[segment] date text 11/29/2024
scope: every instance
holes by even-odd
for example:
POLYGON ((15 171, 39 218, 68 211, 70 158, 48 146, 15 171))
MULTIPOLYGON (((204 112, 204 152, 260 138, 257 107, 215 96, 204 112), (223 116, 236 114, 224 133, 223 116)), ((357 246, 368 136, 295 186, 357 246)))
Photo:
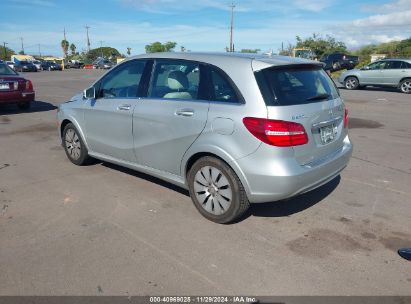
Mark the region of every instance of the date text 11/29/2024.
POLYGON ((149 299, 149 303, 250 303, 248 304, 254 303, 258 303, 257 299, 253 297, 243 296, 154 296, 149 299))

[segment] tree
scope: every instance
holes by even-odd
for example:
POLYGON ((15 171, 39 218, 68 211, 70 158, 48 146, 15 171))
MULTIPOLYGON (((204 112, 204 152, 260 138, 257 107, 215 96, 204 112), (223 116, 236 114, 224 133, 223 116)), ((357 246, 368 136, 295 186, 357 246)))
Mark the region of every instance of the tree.
POLYGON ((71 55, 75 55, 76 53, 76 47, 74 43, 73 43, 70 45, 71 55))
POLYGON ((296 38, 297 41, 296 48, 308 48, 312 50, 315 54, 317 58, 321 58, 322 56, 336 52, 347 53, 347 48, 344 42, 337 41, 332 37, 328 35, 324 38, 320 35, 314 33, 312 37, 310 37, 303 39, 298 36, 296 38))
POLYGON ((129 47, 127 47, 127 55, 130 56, 131 54, 131 48, 129 47))
POLYGON ((168 52, 173 51, 177 44, 176 42, 167 42, 163 44, 160 42, 155 42, 145 46, 145 49, 146 53, 164 52, 168 52))
POLYGON ((118 57, 121 57, 121 55, 117 49, 110 47, 99 47, 101 48, 91 49, 87 54, 86 61, 93 61, 95 60, 102 55, 103 55, 104 58, 109 58, 113 60, 114 60, 118 57))
POLYGON ((68 53, 69 45, 70 45, 68 41, 64 39, 61 42, 61 47, 63 51, 64 57, 67 57, 68 53))
POLYGON ((261 51, 261 49, 243 49, 242 48, 241 53, 257 53, 261 51))
POLYGON ((0 59, 3 60, 10 60, 11 56, 15 54, 15 52, 11 49, 7 47, 5 49, 3 45, 1 45, 0 48, 0 59))

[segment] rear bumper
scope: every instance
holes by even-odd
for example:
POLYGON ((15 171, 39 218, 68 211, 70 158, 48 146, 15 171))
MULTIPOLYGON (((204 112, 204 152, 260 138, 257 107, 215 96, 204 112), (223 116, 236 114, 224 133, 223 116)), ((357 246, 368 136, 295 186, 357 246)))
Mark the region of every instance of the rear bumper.
POLYGON ((35 92, 27 92, 16 91, 12 92, 4 92, 0 93, 0 104, 15 104, 22 103, 31 102, 35 100, 35 92))
POLYGON ((288 198, 310 191, 323 185, 339 175, 342 170, 346 167, 352 154, 353 147, 347 135, 342 147, 331 154, 321 159, 309 164, 302 166, 292 157, 280 159, 276 159, 267 153, 266 149, 259 149, 251 155, 237 161, 238 163, 238 168, 241 168, 241 179, 247 192, 248 198, 251 203, 260 203, 280 200, 288 198))

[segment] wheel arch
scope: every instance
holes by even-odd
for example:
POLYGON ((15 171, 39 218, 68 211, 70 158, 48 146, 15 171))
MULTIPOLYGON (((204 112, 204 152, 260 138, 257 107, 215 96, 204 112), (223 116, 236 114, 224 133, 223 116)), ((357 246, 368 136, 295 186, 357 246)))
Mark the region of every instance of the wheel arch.
POLYGON ((406 80, 408 79, 411 80, 411 76, 405 76, 407 77, 403 77, 400 81, 399 80, 398 87, 400 87, 401 83, 406 80))
POLYGON ((240 180, 245 190, 248 198, 250 194, 249 185, 247 179, 244 173, 241 169, 237 162, 225 151, 218 147, 209 147, 201 149, 200 147, 195 151, 191 151, 191 153, 187 153, 184 156, 181 167, 181 174, 184 179, 186 184, 188 181, 187 176, 189 171, 196 161, 201 158, 207 156, 213 157, 219 159, 228 165, 236 174, 240 180))
POLYGON ((63 119, 60 125, 60 129, 59 131, 61 140, 63 140, 63 131, 67 124, 72 123, 75 127, 79 133, 80 136, 88 151, 90 151, 84 134, 82 129, 76 120, 72 117, 68 117, 63 119))

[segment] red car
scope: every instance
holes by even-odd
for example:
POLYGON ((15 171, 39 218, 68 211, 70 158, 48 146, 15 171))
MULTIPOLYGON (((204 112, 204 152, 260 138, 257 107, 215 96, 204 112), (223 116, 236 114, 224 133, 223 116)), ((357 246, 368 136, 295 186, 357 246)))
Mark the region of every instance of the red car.
POLYGON ((25 109, 29 109, 31 105, 35 98, 35 94, 31 80, 27 80, 13 70, 5 63, 0 63, 0 105, 5 104, 17 104, 18 108, 23 110, 25 109))

